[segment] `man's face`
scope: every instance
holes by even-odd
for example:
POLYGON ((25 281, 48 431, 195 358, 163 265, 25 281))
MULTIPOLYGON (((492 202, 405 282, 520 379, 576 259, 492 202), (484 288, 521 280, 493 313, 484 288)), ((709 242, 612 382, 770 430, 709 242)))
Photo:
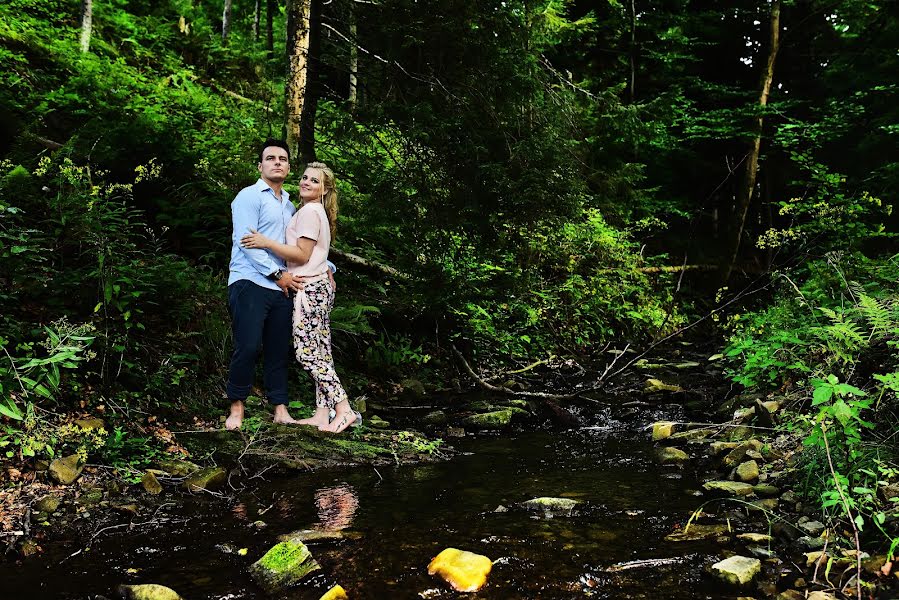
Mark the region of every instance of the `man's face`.
POLYGON ((289 165, 288 153, 285 149, 277 146, 269 146, 264 149, 262 155, 262 160, 258 166, 259 171, 263 179, 270 182, 283 184, 290 170, 289 165))

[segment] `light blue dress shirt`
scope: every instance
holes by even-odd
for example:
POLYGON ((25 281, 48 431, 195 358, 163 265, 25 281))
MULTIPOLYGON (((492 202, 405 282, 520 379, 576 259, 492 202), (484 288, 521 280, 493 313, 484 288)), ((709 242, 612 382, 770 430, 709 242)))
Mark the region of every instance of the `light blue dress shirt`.
POLYGON ((275 290, 279 289, 275 282, 265 277, 277 271, 286 269, 286 262, 267 249, 251 249, 243 248, 240 243, 241 238, 255 230, 269 238, 283 243, 286 236, 286 228, 296 208, 290 201, 288 192, 282 189, 282 199, 278 200, 270 186, 260 178, 256 183, 241 190, 231 204, 233 228, 232 233, 232 245, 228 286, 239 280, 248 280, 262 287, 275 290))

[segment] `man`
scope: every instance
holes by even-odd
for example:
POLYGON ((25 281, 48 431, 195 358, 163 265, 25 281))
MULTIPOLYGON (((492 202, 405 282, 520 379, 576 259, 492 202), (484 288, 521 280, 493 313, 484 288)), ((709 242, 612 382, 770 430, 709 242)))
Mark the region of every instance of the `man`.
POLYGON ((274 422, 279 423, 296 423, 287 410, 288 399, 287 388, 289 359, 292 348, 291 332, 293 303, 289 293, 302 288, 301 280, 290 275, 283 260, 267 250, 242 248, 240 241, 243 235, 255 231, 276 240, 285 240, 286 228, 295 210, 283 185, 289 171, 289 150, 285 141, 269 139, 261 147, 258 166, 260 178, 255 184, 241 190, 231 204, 233 227, 228 291, 234 347, 226 390, 231 406, 225 425, 228 430, 240 429, 244 415, 244 402, 251 392, 254 381, 256 357, 261 344, 263 352, 264 385, 268 402, 274 405, 274 422))

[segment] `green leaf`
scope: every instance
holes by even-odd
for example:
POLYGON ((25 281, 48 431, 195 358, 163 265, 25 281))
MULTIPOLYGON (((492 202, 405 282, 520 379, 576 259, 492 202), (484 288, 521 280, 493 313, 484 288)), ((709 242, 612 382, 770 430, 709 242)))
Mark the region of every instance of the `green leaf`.
POLYGON ((812 405, 816 406, 829 401, 833 394, 833 388, 825 384, 819 387, 816 387, 813 393, 813 400, 812 405))
POLYGON ((860 532, 861 530, 862 532, 864 525, 864 520, 863 516, 859 514, 855 517, 854 521, 860 532))

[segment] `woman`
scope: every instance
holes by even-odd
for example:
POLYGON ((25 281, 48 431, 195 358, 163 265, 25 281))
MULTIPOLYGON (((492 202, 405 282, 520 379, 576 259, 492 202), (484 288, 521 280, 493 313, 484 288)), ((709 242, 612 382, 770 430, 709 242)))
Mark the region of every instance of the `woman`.
POLYGON ((297 422, 315 426, 322 430, 338 433, 351 426, 361 424, 362 417, 350 407, 347 395, 335 371, 331 349, 330 326, 330 312, 333 306, 334 290, 326 263, 331 240, 336 232, 337 198, 333 172, 324 163, 314 162, 308 164, 300 182, 301 207, 293 216, 287 228, 285 245, 256 232, 243 237, 241 241, 245 247, 268 249, 287 261, 288 271, 303 278, 303 288, 294 299, 293 333, 297 359, 314 380, 316 389, 316 410, 312 417, 297 422))

